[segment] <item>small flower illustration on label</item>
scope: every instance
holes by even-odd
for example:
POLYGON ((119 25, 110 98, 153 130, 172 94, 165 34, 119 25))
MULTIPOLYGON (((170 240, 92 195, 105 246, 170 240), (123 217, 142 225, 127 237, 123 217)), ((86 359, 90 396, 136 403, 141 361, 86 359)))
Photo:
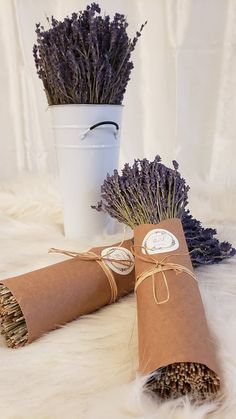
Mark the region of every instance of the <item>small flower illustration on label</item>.
POLYGON ((127 249, 123 247, 109 247, 102 250, 101 255, 103 259, 109 268, 116 273, 120 274, 121 275, 126 275, 132 272, 132 271, 134 267, 134 258, 131 252, 127 249), (118 261, 127 261, 127 264, 118 261))
POLYGON ((170 232, 166 230, 162 229, 154 229, 150 231, 149 231, 145 237, 142 244, 143 250, 141 251, 145 254, 153 254, 169 252, 173 251, 179 248, 179 242, 177 238, 170 232))

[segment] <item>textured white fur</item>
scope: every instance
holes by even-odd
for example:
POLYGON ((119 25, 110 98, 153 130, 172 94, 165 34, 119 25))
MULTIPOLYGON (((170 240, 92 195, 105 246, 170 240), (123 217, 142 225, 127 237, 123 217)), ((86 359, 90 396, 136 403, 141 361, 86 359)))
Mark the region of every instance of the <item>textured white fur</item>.
MULTIPOLYGON (((143 397, 140 390, 142 381, 139 377, 135 382, 137 362, 137 341, 135 303, 133 294, 112 305, 97 312, 79 319, 56 331, 50 333, 27 347, 17 350, 11 350, 6 347, 3 337, 0 341, 0 419, 7 419, 151 419, 201 419, 205 418, 224 419, 236 419, 236 259, 218 266, 198 269, 199 283, 209 323, 217 343, 219 360, 224 379, 222 392, 218 407, 214 404, 207 403, 200 407, 190 405, 187 399, 159 404, 143 397)), ((0 274, 2 279, 65 259, 63 255, 47 254, 48 247, 59 247, 82 250, 102 242, 111 242, 118 237, 88 239, 88 243, 78 243, 65 240, 62 234, 61 211, 55 188, 47 179, 31 178, 27 177, 12 184, 2 185, 0 192, 0 274)), ((236 228, 225 221, 218 226, 221 238, 229 239, 236 245, 236 228)), ((204 200, 204 209, 201 205, 201 200, 194 198, 196 212, 209 220, 214 217, 210 200, 204 200)))

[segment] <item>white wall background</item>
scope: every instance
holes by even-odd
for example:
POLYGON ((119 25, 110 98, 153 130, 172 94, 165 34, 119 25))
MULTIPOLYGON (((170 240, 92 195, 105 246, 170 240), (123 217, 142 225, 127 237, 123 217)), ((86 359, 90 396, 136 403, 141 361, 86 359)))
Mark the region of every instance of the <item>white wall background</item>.
MULTIPOLYGON (((236 157, 236 0, 100 0, 100 4, 105 11, 111 13, 118 11, 126 13, 130 24, 131 36, 147 18, 148 22, 134 54, 135 66, 125 99, 125 111, 123 127, 122 161, 145 156, 151 158, 158 152, 166 163, 175 158, 181 163, 182 171, 189 181, 212 185, 222 194, 227 187, 235 195, 236 181, 235 161, 236 157)), ((84 7, 88 2, 83 0, 0 0, 0 156, 0 179, 13 178, 24 171, 56 174, 53 144, 53 139, 46 99, 40 81, 37 77, 32 56, 32 46, 35 40, 35 22, 46 23, 46 15, 54 15, 59 18, 84 7)))

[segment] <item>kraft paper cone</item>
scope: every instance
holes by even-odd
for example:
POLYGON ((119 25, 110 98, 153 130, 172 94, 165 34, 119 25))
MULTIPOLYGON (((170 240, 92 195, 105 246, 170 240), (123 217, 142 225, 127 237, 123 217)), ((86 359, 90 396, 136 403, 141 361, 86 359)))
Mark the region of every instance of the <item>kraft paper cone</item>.
MULTIPOLYGON (((169 300, 162 304, 156 304, 154 298, 152 277, 146 278, 136 289, 137 301, 138 331, 139 347, 139 370, 142 375, 152 373, 160 368, 176 363, 194 363, 203 364, 218 375, 218 367, 215 355, 215 351, 208 327, 197 281, 186 273, 176 273, 172 270, 165 272, 168 289, 165 284, 162 273, 156 273, 154 279, 156 298, 160 301, 169 300)), ((147 245, 155 251, 155 249, 163 253, 152 253, 151 257, 158 261, 162 261, 166 257, 165 261, 179 264, 185 266, 193 272, 192 266, 180 219, 167 219, 156 225, 146 224, 140 225, 134 229, 135 261, 135 274, 136 278, 145 271, 155 267, 150 263, 150 255, 145 255, 140 247, 147 245), (148 232, 155 229, 163 229, 170 233, 169 235, 160 231, 156 242, 155 236, 148 232), (145 261, 139 259, 138 256, 145 257, 145 261)))
MULTIPOLYGON (((27 343, 30 343, 42 335, 83 315, 88 314, 102 307, 110 302, 111 294, 111 288, 107 277, 101 266, 95 261, 81 260, 79 256, 41 269, 2 281, 0 283, 7 287, 13 295, 19 305, 24 317, 28 331, 28 338, 27 343)), ((114 264, 116 272, 112 271, 116 282, 118 294, 117 299, 131 292, 134 287, 134 272, 132 268, 127 269, 127 274, 118 274, 123 266, 114 264)), ((97 247, 90 250, 100 256, 104 249, 119 245, 97 247)), ((131 240, 126 240, 119 249, 130 249, 132 244, 131 240)))

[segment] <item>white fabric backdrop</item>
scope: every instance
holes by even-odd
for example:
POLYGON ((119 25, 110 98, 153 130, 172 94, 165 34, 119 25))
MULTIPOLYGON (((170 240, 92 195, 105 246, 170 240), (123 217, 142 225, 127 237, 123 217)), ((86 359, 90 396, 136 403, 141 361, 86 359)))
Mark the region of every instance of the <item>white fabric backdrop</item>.
MULTIPOLYGON (((181 163, 182 172, 190 182, 198 182, 216 186, 220 196, 227 187, 235 196, 236 182, 235 157, 236 153, 236 119, 234 113, 236 109, 236 0, 230 0, 106 0, 100 0, 101 7, 108 12, 122 11, 126 14, 130 23, 130 34, 133 34, 143 21, 149 20, 134 54, 135 66, 125 99, 125 111, 123 127, 123 138, 121 162, 142 156, 152 157, 158 152, 167 163, 174 157, 181 163)), ((36 74, 31 50, 35 39, 35 22, 46 22, 45 16, 53 14, 60 18, 87 5, 87 0, 0 0, 0 90, 0 149, 1 157, 0 174, 1 178, 12 178, 23 171, 56 174, 56 168, 53 149, 53 140, 46 100, 41 83, 36 74)))
MULTIPOLYGON (((236 126, 234 111, 236 107, 236 55, 236 0, 99 0, 106 12, 123 11, 128 15, 131 35, 146 18, 148 22, 135 54, 135 69, 126 95, 123 131, 122 161, 145 155, 150 158, 159 153, 168 164, 174 157, 180 161, 183 173, 192 184, 194 193, 190 203, 193 214, 212 226, 217 226, 221 240, 231 240, 235 246, 235 229, 231 222, 236 220, 236 172, 234 167, 236 126)), ((85 0, 0 0, 0 212, 0 273, 2 278, 22 273, 54 262, 59 255, 47 255, 48 247, 66 248, 81 251, 93 244, 67 241, 62 234, 62 219, 54 185, 47 181, 57 179, 53 147, 53 140, 46 100, 41 84, 36 75, 31 51, 35 37, 34 30, 35 22, 45 21, 45 15, 63 16, 85 6, 85 0), (16 179, 26 172, 26 177, 16 179)), ((6 348, 0 338, 1 378, 0 389, 1 397, 0 416, 4 419, 34 419, 66 417, 70 419, 120 419, 135 418, 205 419, 215 407, 208 404, 198 408, 190 407, 187 402, 182 409, 174 403, 150 406, 128 400, 135 376, 137 357, 137 340, 135 328, 135 298, 131 296, 119 303, 72 323, 60 330, 51 333, 17 353, 6 348)), ((234 260, 219 266, 203 268, 198 271, 199 281, 209 323, 218 343, 218 352, 223 373, 222 407, 210 417, 217 419, 235 419, 236 364, 235 359, 236 333, 234 260)))

